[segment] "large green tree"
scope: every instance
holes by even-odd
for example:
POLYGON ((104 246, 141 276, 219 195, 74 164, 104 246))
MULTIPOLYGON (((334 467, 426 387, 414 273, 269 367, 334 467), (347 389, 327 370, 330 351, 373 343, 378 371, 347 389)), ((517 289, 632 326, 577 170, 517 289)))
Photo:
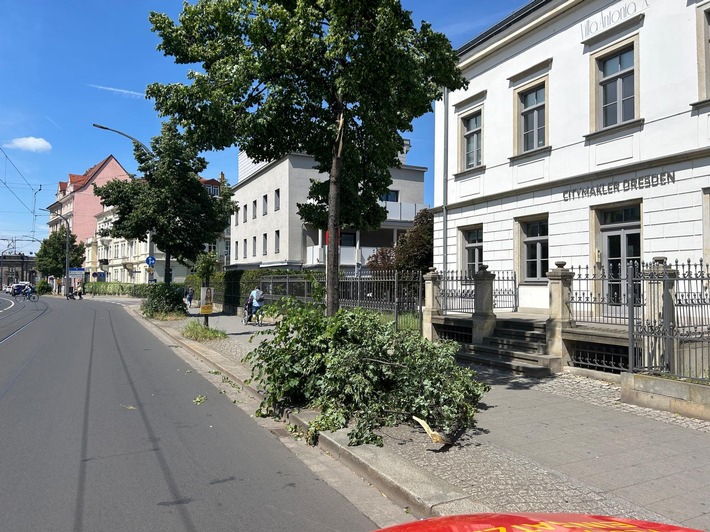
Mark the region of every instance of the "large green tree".
MULTIPOLYGON (((201 149, 221 149, 236 145, 255 161, 274 161, 293 151, 313 155, 318 170, 328 175, 328 180, 312 182, 308 203, 299 206, 300 217, 335 236, 342 226, 353 225, 365 230, 378 227, 387 215, 377 200, 391 183, 389 168, 399 166, 398 155, 404 143, 400 132, 411 131, 411 121, 431 110, 431 101, 440 98, 445 87, 454 91, 467 85, 457 67, 456 55, 445 35, 433 31, 427 22, 415 29, 409 12, 403 9, 398 0, 199 0, 193 5, 184 3, 178 24, 164 14, 152 12, 149 19, 162 40, 159 48, 179 64, 201 65, 201 69, 188 72, 188 83, 152 84, 147 91, 161 114, 176 116, 201 149)), ((337 238, 329 238, 326 273, 329 280, 337 279, 339 263, 337 238)), ((338 282, 328 282, 327 313, 332 316, 339 306, 338 282)))
POLYGON ((395 251, 395 256, 394 265, 396 269, 403 270, 414 270, 427 271, 433 264, 433 244, 434 222, 433 212, 428 209, 422 209, 415 216, 412 228, 399 237, 395 251))
MULTIPOLYGON (((66 261, 66 226, 61 226, 58 230, 52 233, 45 239, 41 242, 40 247, 36 255, 36 266, 43 276, 53 276, 59 278, 65 277, 66 261)), ((70 244, 69 249, 70 267, 79 267, 83 264, 85 257, 85 246, 83 242, 76 243, 76 234, 70 233, 69 238, 70 244)))
POLYGON ((126 180, 113 180, 100 187, 95 187, 95 194, 101 197, 103 205, 116 207, 117 218, 110 230, 110 236, 146 241, 150 234, 157 248, 165 253, 166 261, 165 281, 168 285, 171 281, 170 263, 173 258, 182 263, 195 261, 204 248, 205 243, 215 242, 228 226, 234 209, 231 198, 233 193, 227 182, 222 178, 219 196, 211 196, 200 181, 199 174, 207 165, 205 159, 199 156, 199 150, 187 141, 174 121, 166 121, 161 127, 161 135, 154 138, 151 143, 152 153, 139 145, 134 145, 134 155, 143 177, 126 180))

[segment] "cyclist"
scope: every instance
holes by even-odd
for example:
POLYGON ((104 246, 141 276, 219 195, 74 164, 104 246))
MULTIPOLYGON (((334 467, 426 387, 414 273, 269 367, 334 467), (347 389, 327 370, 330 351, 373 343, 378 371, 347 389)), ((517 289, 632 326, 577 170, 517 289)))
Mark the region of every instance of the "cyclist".
POLYGON ((34 289, 31 284, 27 284, 22 290, 21 292, 27 299, 33 293, 34 289))

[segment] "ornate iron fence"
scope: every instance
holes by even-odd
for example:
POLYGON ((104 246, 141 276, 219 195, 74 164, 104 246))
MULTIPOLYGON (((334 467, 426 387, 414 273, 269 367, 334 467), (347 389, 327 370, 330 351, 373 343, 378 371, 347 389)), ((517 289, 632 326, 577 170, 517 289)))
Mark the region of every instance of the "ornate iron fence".
POLYGON ((572 358, 577 363, 600 369, 609 369, 660 374, 710 383, 710 271, 702 261, 696 264, 675 262, 670 264, 660 259, 649 263, 628 263, 625 270, 576 268, 569 302, 572 319, 577 325, 604 324, 611 330, 619 325, 617 333, 626 332, 628 340, 625 354, 619 347, 609 350, 595 349, 592 344, 586 344, 573 350, 572 358))
MULTIPOLYGON (((362 307, 379 312, 384 318, 394 322, 397 329, 412 329, 421 331, 422 325, 424 297, 423 273, 416 271, 379 271, 348 275, 342 275, 339 279, 340 306, 344 308, 362 307)), ((260 281, 260 288, 264 292, 267 303, 276 301, 282 297, 289 296, 305 302, 313 301, 316 288, 325 290, 325 274, 317 273, 308 276, 296 275, 263 276, 260 281)))
MULTIPOLYGON (((475 312, 475 287, 474 274, 466 271, 449 271, 440 273, 440 290, 441 310, 446 313, 464 313, 471 314, 475 312)), ((493 271, 495 278, 493 284, 493 304, 496 309, 509 309, 514 312, 518 310, 518 290, 515 271, 493 271)))

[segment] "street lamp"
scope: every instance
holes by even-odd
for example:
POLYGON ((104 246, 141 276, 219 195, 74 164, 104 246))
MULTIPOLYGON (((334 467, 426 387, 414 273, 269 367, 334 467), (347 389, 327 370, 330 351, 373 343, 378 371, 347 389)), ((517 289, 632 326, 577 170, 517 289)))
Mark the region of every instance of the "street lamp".
POLYGON ((69 276, 70 262, 70 231, 69 222, 63 215, 59 213, 55 213, 46 209, 40 209, 42 210, 58 216, 65 222, 66 226, 66 233, 65 256, 65 265, 66 273, 64 285, 64 295, 68 295, 69 276))
MULTIPOLYGON (((92 126, 96 128, 113 132, 129 139, 140 147, 151 157, 155 157, 154 153, 144 144, 132 136, 124 132, 99 124, 93 123, 92 126)), ((154 256, 152 230, 149 233, 149 255, 154 256)), ((166 262, 165 280, 168 284, 171 279, 171 272, 167 263, 166 262)), ((152 278, 152 274, 148 277, 152 278)))
POLYGON ((106 126, 94 123, 92 126, 100 129, 110 131, 116 133, 125 137, 129 139, 140 146, 149 156, 153 157, 155 156, 151 150, 144 144, 135 138, 121 131, 114 129, 110 128, 106 126))

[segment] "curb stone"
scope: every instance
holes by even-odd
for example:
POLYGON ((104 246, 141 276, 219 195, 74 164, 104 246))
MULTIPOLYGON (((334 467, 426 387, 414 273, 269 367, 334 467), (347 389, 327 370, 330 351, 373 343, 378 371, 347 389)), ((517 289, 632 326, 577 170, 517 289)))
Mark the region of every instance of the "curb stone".
MULTIPOLYGON (((399 455, 386 449, 371 445, 349 446, 346 428, 335 432, 320 432, 317 446, 346 465, 350 469, 368 481, 392 501, 408 509, 415 515, 422 518, 451 515, 492 512, 488 507, 474 500, 448 482, 403 458, 399 455)), ((262 397, 260 391, 245 382, 251 377, 248 369, 198 342, 184 338, 179 332, 147 320, 137 313, 135 308, 125 307, 132 316, 154 333, 163 333, 224 374, 255 397, 262 397)), ((305 431, 317 413, 313 411, 287 412, 285 419, 305 431)))

